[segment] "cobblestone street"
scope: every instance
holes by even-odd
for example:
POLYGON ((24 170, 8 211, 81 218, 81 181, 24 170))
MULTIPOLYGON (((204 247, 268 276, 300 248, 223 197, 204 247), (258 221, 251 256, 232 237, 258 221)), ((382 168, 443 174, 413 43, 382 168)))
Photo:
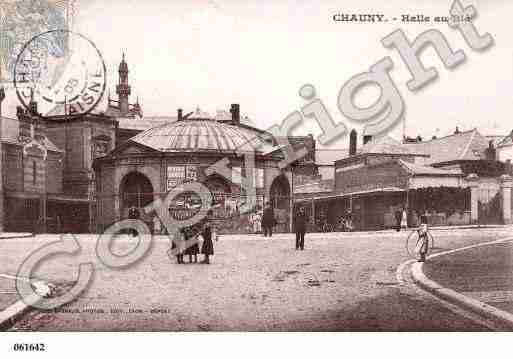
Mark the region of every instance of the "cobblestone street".
MULTIPOLYGON (((317 331, 382 330, 405 331, 411 330, 476 331, 488 329, 446 309, 411 285, 400 285, 396 272, 399 265, 409 259, 405 249, 405 240, 408 232, 388 232, 307 234, 305 251, 295 251, 293 234, 275 235, 271 240, 256 236, 223 236, 215 245, 215 254, 211 265, 195 264, 178 265, 167 257, 168 241, 163 237, 155 238, 152 248, 146 257, 137 264, 123 270, 114 270, 101 265, 95 254, 95 237, 90 235, 77 236, 83 250, 79 256, 73 257, 61 255, 44 262, 34 275, 59 286, 70 284, 77 274, 78 263, 90 261, 95 264, 95 276, 88 290, 74 302, 54 312, 31 312, 16 324, 16 330, 154 330, 199 331, 220 330, 281 331, 312 330, 317 331)), ((500 227, 493 229, 465 229, 433 231, 436 243, 435 252, 511 236, 511 228, 500 227)), ((0 240, 0 273, 13 275, 22 261, 31 251, 57 237, 39 236, 35 238, 0 240)), ((122 236, 114 245, 113 251, 119 254, 128 252, 135 243, 122 236)))

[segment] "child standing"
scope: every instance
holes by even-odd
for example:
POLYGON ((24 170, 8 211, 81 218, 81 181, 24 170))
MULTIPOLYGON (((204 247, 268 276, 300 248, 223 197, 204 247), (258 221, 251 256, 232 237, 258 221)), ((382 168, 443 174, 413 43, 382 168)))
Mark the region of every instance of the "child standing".
POLYGON ((177 263, 180 264, 184 264, 183 257, 183 245, 185 236, 185 232, 183 228, 178 231, 172 241, 172 245, 171 249, 176 251, 176 255, 177 263))
POLYGON ((192 258, 194 255, 194 263, 197 263, 197 256, 199 253, 199 246, 196 234, 193 230, 191 226, 185 230, 185 249, 186 247, 184 254, 188 255, 189 257, 189 263, 192 263, 192 258))

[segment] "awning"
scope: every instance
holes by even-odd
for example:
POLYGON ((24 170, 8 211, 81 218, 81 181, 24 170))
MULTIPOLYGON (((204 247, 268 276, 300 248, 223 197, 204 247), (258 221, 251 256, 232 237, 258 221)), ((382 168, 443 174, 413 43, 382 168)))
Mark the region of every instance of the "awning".
POLYGON ((342 198, 355 196, 368 195, 387 193, 406 192, 406 190, 398 187, 385 187, 383 188, 379 188, 353 192, 347 193, 335 193, 313 197, 307 198, 295 199, 294 202, 308 202, 306 201, 329 199, 342 198))

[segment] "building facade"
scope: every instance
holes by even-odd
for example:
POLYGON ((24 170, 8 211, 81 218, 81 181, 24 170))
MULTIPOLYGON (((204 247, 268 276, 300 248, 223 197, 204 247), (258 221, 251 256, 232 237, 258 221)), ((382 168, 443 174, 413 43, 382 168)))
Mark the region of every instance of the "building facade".
MULTIPOLYGON (((128 77, 128 65, 124 56, 118 68, 119 79, 116 89, 118 100, 108 99, 106 110, 87 114, 68 114, 65 107, 54 110, 51 115, 41 116, 33 100, 27 109, 18 106, 16 118, 1 117, 1 103, 6 94, 0 88, 1 168, 0 224, 6 232, 71 232, 76 233, 101 231, 114 221, 127 217, 127 207, 135 205, 143 212, 144 206, 184 181, 200 181, 208 187, 215 199, 215 213, 226 232, 249 232, 248 213, 239 213, 248 200, 242 181, 253 172, 256 196, 253 211, 260 210, 267 201, 273 205, 278 222, 276 230, 289 231, 293 182, 299 183, 309 176, 315 176, 317 172, 314 159, 315 141, 309 136, 281 139, 241 121, 239 104, 232 104, 230 111, 211 116, 199 110, 185 114, 179 109, 177 116, 144 117, 138 100, 134 105, 128 102, 132 91, 128 77), (295 163, 285 166, 280 165, 284 144, 294 147, 307 145, 307 155, 295 163), (207 173, 206 169, 223 158, 229 161, 230 173, 207 173), (250 171, 247 167, 245 158, 255 158, 250 171)), ((194 204, 195 198, 180 199, 183 215, 194 204)), ((144 216, 151 228, 159 230, 154 217, 144 216)))
POLYGON ((314 230, 325 228, 337 229, 342 217, 351 215, 354 230, 373 230, 397 227, 397 217, 403 210, 407 210, 409 226, 417 226, 420 215, 427 213, 431 225, 499 224, 511 222, 511 170, 506 163, 499 160, 495 148, 489 140, 475 129, 467 132, 457 132, 452 135, 427 141, 418 140, 401 143, 386 136, 378 139, 366 138, 362 147, 357 149, 355 131, 351 136, 350 148, 346 155, 334 162, 334 187, 322 186, 322 182, 299 187, 295 193, 297 206, 303 206, 315 218, 311 225, 314 230))

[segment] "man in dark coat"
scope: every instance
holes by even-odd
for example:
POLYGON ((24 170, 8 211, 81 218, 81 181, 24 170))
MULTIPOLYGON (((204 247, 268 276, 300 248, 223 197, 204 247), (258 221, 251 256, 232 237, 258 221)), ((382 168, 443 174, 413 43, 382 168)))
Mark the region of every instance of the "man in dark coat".
POLYGON ((304 240, 308 218, 305 212, 304 208, 300 208, 296 215, 294 219, 294 228, 296 236, 296 250, 300 250, 298 249, 304 250, 304 240))
MULTIPOLYGON (((128 211, 128 219, 134 219, 136 220, 140 218, 140 214, 138 209, 134 206, 131 206, 128 211)), ((130 231, 130 232, 134 237, 137 236, 138 233, 135 228, 131 228, 130 231)))
POLYGON ((263 212, 262 223, 262 227, 265 238, 269 233, 269 237, 272 237, 272 232, 274 225, 275 227, 276 222, 273 209, 270 205, 268 202, 263 212))
POLYGON ((400 232, 401 228, 402 212, 400 210, 396 210, 394 214, 395 215, 396 225, 396 231, 400 232))

